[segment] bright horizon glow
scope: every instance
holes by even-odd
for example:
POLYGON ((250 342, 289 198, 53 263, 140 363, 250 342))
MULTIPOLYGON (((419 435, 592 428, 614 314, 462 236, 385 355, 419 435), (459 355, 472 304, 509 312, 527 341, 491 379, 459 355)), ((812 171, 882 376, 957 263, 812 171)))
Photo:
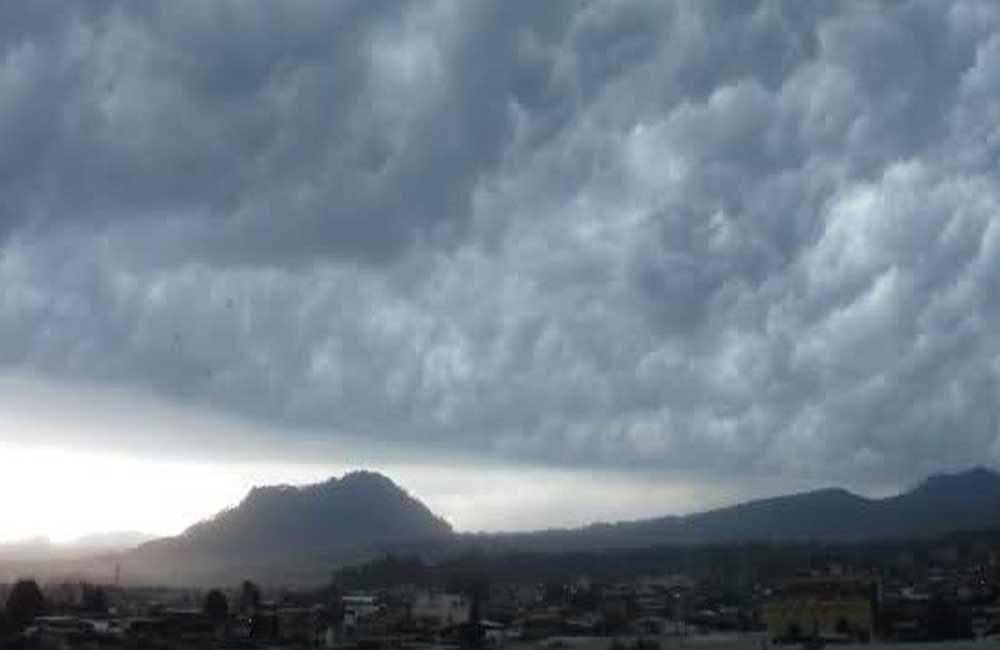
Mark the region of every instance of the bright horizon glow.
MULTIPOLYGON (((132 531, 159 536, 176 535, 195 523, 237 504, 253 486, 279 484, 303 485, 322 481, 360 467, 325 464, 160 460, 58 447, 28 446, 0 442, 0 490, 8 496, 0 543, 41 537, 60 544, 96 533, 132 531)), ((605 472, 584 472, 535 467, 465 466, 378 464, 366 468, 384 473, 461 532, 526 531, 685 513, 777 492, 774 486, 761 486, 758 492, 737 493, 723 485, 709 486, 605 472)))
MULTIPOLYGON (((708 485, 685 477, 510 464, 485 464, 458 457, 443 459, 355 439, 339 438, 311 448, 304 437, 295 442, 275 431, 195 405, 175 404, 140 390, 51 381, 15 373, 0 373, 0 491, 20 498, 8 498, 0 542, 41 537, 60 543, 94 533, 132 531, 161 536, 178 534, 191 525, 237 503, 255 485, 315 483, 358 468, 382 472, 461 531, 520 531, 688 512, 733 501, 738 492, 730 486, 708 485)), ((765 493, 781 489, 765 485, 765 493)))
POLYGON ((40 537, 59 543, 102 532, 134 531, 161 536, 178 534, 192 524, 238 502, 254 484, 323 480, 318 468, 298 467, 283 470, 276 466, 175 461, 158 461, 121 455, 77 451, 69 448, 29 447, 0 443, 0 491, 7 496, 0 543, 40 537))
MULTIPOLYGON (((25 496, 8 499, 0 543, 42 537, 58 544, 101 532, 135 531, 160 536, 177 535, 192 524, 238 503, 254 485, 289 484, 299 485, 322 481, 351 469, 329 465, 159 461, 124 455, 81 451, 68 448, 21 446, 0 442, 0 489, 4 494, 25 496)), ((662 514, 692 500, 691 491, 675 486, 650 486, 577 475, 569 471, 480 467, 456 468, 408 466, 383 466, 370 469, 382 471, 459 530, 515 530, 584 524, 596 520, 616 520, 633 516, 662 514), (636 503, 652 498, 653 508, 635 508, 636 503)))
MULTIPOLYGON (((173 404, 142 391, 53 382, 8 373, 0 375, 0 490, 7 497, 0 543, 44 536, 57 544, 95 533, 133 531, 160 536, 176 535, 193 524, 239 502, 254 485, 316 483, 358 468, 381 472, 449 522, 457 531, 512 532, 687 513, 755 498, 826 485, 766 478, 738 484, 688 475, 478 462, 462 457, 436 458, 355 439, 337 439, 316 447, 282 438, 277 432, 197 406, 173 404), (34 440, 62 441, 40 446, 34 440), (114 450, 115 445, 130 444, 128 450, 114 450), (159 454, 150 442, 159 442, 159 454)), ((893 493, 893 485, 879 491, 893 493)))

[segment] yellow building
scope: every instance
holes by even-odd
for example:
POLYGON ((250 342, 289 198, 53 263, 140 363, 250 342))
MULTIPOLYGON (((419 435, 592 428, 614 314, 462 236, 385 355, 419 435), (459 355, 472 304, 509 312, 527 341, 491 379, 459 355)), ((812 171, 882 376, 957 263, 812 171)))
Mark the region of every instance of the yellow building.
POLYGON ((872 582, 853 579, 824 577, 798 579, 787 584, 780 594, 765 606, 765 618, 769 637, 772 641, 820 638, 868 641, 872 638, 875 621, 875 591, 872 582))

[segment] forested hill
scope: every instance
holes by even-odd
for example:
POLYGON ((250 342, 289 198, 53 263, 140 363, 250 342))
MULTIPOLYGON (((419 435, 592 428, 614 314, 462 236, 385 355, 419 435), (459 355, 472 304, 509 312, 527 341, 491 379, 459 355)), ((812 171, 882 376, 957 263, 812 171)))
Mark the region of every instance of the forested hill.
POLYGON ((870 499, 836 488, 752 501, 686 516, 673 516, 608 524, 596 524, 580 528, 512 534, 475 535, 468 537, 489 546, 530 550, 554 551, 644 547, 661 544, 701 545, 749 541, 867 541, 885 539, 934 536, 954 531, 1000 526, 1000 473, 978 467, 965 472, 932 476, 911 490, 888 498, 870 499))

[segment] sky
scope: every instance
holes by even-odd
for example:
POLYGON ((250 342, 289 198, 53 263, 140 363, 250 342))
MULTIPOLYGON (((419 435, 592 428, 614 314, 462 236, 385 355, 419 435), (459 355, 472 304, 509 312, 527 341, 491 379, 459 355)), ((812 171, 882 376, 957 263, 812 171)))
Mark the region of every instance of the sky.
POLYGON ((992 0, 844 2, 681 0, 485 2, 106 0, 84 3, 0 2, 0 487, 7 496, 0 540, 38 534, 60 539, 111 528, 171 534, 229 504, 256 483, 305 483, 360 467, 384 471, 462 530, 520 529, 690 511, 752 497, 833 484, 879 495, 906 488, 930 473, 1000 464, 1000 9, 992 0))

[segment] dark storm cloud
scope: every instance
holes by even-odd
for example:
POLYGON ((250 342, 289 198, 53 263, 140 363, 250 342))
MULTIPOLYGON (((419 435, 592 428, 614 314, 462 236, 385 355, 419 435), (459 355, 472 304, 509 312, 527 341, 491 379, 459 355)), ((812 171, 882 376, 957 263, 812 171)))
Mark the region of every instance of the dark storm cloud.
POLYGON ((6 367, 59 378, 151 389, 168 399, 209 405, 285 430, 361 435, 376 444, 415 443, 426 449, 564 464, 606 464, 738 474, 778 473, 857 481, 1000 459, 996 398, 1000 395, 998 155, 1000 144, 1000 10, 990 2, 799 3, 795 2, 407 3, 368 2, 14 4, 0 20, 0 216, 5 246, 0 268, 0 359, 6 367))
POLYGON ((550 39, 565 23, 557 6, 525 12, 501 5, 464 8, 446 3, 405 11, 395 3, 219 3, 181 2, 150 5, 106 4, 100 12, 54 17, 24 38, 8 37, 6 89, 14 100, 4 118, 11 133, 12 181, 25 184, 8 219, 126 221, 139 230, 166 230, 184 250, 173 254, 210 263, 297 264, 328 255, 378 260, 419 242, 451 243, 468 229, 471 195, 481 176, 493 167, 510 132, 508 102, 522 96, 534 102, 533 62, 516 62, 518 38, 550 39))

